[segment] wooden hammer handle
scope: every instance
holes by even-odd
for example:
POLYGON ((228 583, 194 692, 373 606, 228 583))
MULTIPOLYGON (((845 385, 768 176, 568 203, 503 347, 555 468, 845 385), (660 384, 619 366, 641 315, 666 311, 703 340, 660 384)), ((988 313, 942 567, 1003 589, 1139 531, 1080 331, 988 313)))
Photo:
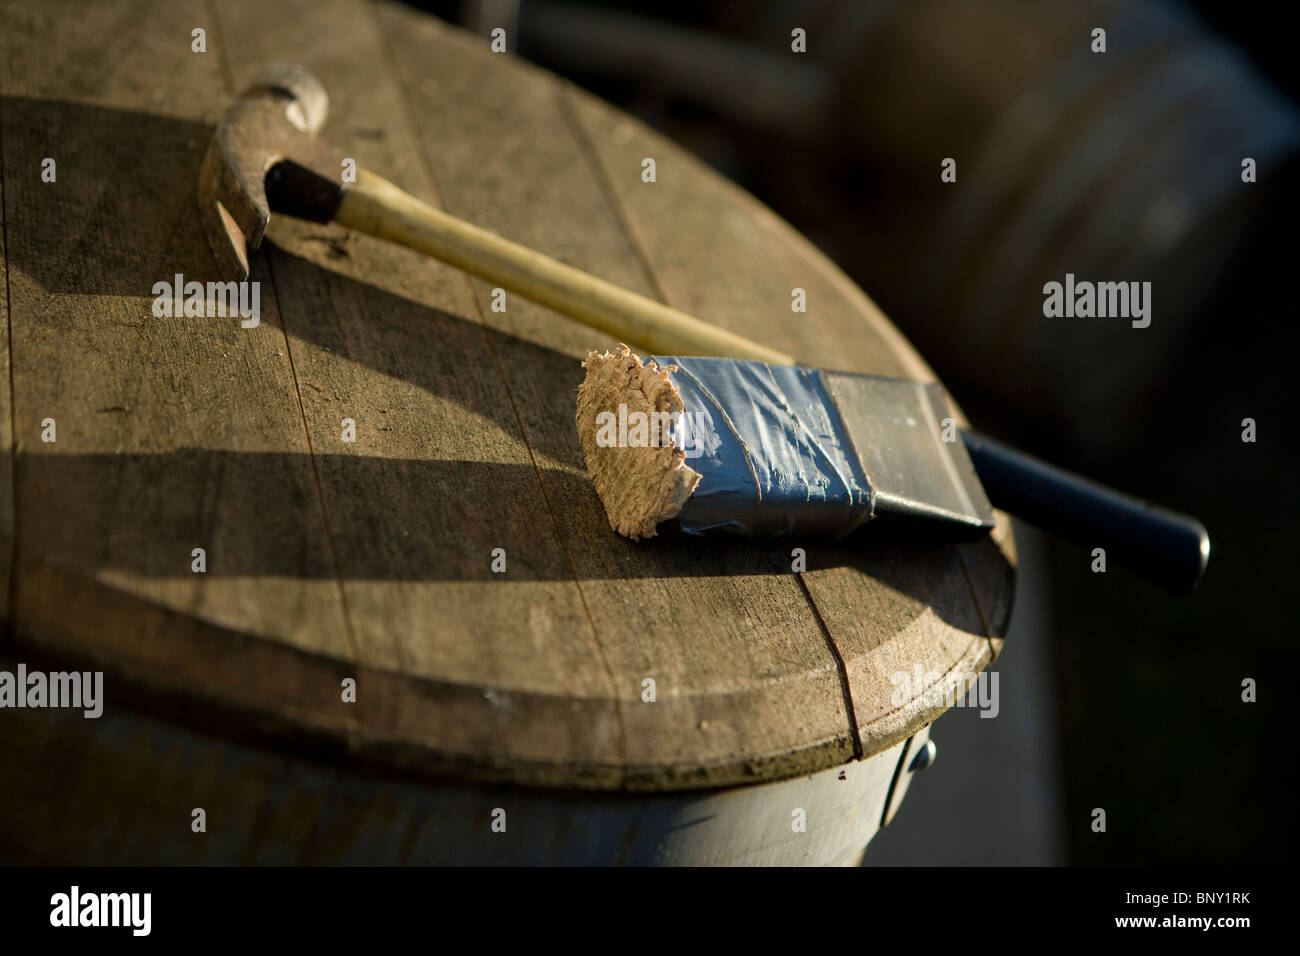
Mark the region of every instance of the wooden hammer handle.
POLYGON ((333 220, 352 229, 413 248, 462 269, 606 333, 648 354, 718 356, 754 359, 774 364, 794 365, 794 358, 562 263, 425 204, 374 173, 358 169, 357 180, 346 189, 333 220))

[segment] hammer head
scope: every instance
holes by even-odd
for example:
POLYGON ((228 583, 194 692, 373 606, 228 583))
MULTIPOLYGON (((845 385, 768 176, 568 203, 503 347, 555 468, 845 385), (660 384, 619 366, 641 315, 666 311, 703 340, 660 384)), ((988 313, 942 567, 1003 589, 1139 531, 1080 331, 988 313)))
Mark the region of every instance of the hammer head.
POLYGON ((262 72, 225 113, 217 128, 201 166, 198 199, 203 227, 223 278, 243 281, 249 272, 247 247, 259 247, 273 208, 318 221, 330 221, 342 194, 340 157, 314 138, 328 114, 328 97, 321 82, 309 71, 297 65, 276 65, 262 72))

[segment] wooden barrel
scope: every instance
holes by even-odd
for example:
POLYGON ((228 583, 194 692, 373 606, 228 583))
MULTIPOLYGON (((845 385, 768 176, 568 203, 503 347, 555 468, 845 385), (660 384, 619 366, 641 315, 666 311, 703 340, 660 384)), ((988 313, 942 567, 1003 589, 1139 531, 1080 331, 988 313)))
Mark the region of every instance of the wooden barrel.
POLYGON ((0 445, 14 452, 0 469, 1 597, 7 628, 0 670, 103 672, 102 717, 49 708, 0 709, 0 854, 14 862, 841 862, 854 860, 928 758, 925 729, 946 707, 936 689, 980 670, 998 654, 1010 609, 1014 558, 1008 524, 976 544, 903 547, 888 543, 628 541, 611 532, 585 470, 572 416, 583 356, 616 342, 513 296, 504 301, 456 270, 337 228, 277 218, 251 268, 261 291, 260 322, 154 314, 155 283, 217 278, 194 208, 199 161, 216 116, 266 61, 299 61, 318 74, 333 98, 324 134, 414 194, 511 238, 822 366, 931 380, 928 368, 861 291, 784 222, 680 150, 606 105, 462 32, 396 5, 320 0, 284 4, 116 1, 10 9, 3 35, 4 322, 0 445), (807 294, 807 314, 790 311, 794 288, 807 294), (645 157, 656 159, 656 181, 642 181, 645 157), (806 549, 806 569, 794 570, 792 547, 806 549), (55 159, 56 180, 42 181, 44 158, 55 159), (921 676, 900 695, 898 674, 921 676))

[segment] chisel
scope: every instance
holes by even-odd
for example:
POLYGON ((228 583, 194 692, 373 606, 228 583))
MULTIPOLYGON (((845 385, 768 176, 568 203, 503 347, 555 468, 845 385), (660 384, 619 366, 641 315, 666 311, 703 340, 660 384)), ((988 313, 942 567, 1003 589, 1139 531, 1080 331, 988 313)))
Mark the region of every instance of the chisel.
POLYGON ((633 538, 648 537, 669 520, 689 534, 729 533, 752 537, 783 535, 840 539, 871 523, 889 524, 906 534, 970 539, 993 528, 995 506, 1088 549, 1103 548, 1107 558, 1178 594, 1192 589, 1203 573, 1209 554, 1209 537, 1201 521, 1141 501, 1043 462, 958 425, 944 389, 936 384, 740 359, 653 355, 645 361, 625 347, 613 353, 590 354, 578 396, 577 423, 587 465, 614 530, 633 538))

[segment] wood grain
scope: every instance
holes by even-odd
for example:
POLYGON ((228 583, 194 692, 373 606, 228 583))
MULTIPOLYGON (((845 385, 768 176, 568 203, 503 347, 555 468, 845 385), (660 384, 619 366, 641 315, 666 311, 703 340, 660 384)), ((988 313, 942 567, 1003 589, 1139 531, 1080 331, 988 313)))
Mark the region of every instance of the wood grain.
MULTIPOLYGON (((597 172, 671 304, 791 353, 808 365, 933 381, 933 373, 867 297, 783 221, 671 143, 571 85, 558 92, 600 165, 597 172), (655 157, 659 181, 645 184, 639 174, 643 157, 655 157), (805 291, 807 313, 792 312, 793 290, 805 291)), ((800 577, 845 665, 862 753, 872 753, 903 739, 938 716, 945 707, 925 704, 925 691, 936 679, 915 688, 905 704, 894 702, 895 675, 920 670, 944 680, 954 673, 976 673, 993 658, 989 631, 972 581, 986 590, 984 602, 1009 609, 1010 567, 1007 556, 991 541, 966 552, 977 573, 968 577, 957 547, 887 546, 874 541, 868 527, 846 547, 798 541, 808 551, 808 571, 800 577)), ((992 612, 987 616, 1004 629, 1007 620, 992 612)))
POLYGON ((201 282, 216 277, 194 214, 194 183, 209 118, 225 106, 216 58, 190 52, 190 30, 206 21, 202 3, 52 4, 10 11, 4 33, 4 156, 14 403, 16 532, 14 629, 22 645, 45 654, 83 657, 147 683, 176 683, 199 697, 244 696, 267 675, 245 674, 235 688, 220 686, 198 655, 175 655, 189 633, 214 627, 286 647, 322 649, 343 660, 351 655, 342 622, 338 582, 328 568, 328 546, 273 296, 264 297, 261 327, 242 330, 237 319, 157 318, 151 312, 153 284, 178 272, 201 282), (137 598, 166 617, 166 631, 104 630, 99 611, 120 598, 137 598), (57 160, 58 182, 40 182, 40 162, 47 155, 57 160), (206 548, 208 574, 191 572, 192 548, 206 548), (160 665, 168 655, 186 661, 184 672, 164 673, 160 665), (268 573, 235 576, 224 569, 252 563, 268 573), (57 441, 42 442, 43 420, 54 419, 57 441))
MULTIPOLYGON (((610 681, 570 568, 561 549, 501 371, 493 359, 464 273, 377 240, 281 218, 273 222, 271 266, 282 308, 353 629, 362 652, 386 671, 429 682, 433 710, 414 706, 405 694, 367 690, 355 707, 359 747, 405 741, 485 772, 553 781, 557 765, 591 785, 619 783, 621 737, 610 681), (344 416, 356 421, 359 439, 350 445, 340 439, 344 416), (506 573, 491 572, 492 550, 506 550, 506 573)), ((235 89, 242 89, 269 59, 300 62, 318 75, 331 94, 330 142, 421 198, 434 199, 378 30, 365 5, 334 0, 271 6, 255 1, 221 5, 223 35, 241 37, 229 50, 235 89), (301 27, 289 34, 280 28, 286 16, 301 27)))
POLYGON ((814 363, 876 373, 933 377, 880 312, 805 240, 750 197, 630 119, 469 35, 400 6, 344 0, 165 4, 118 0, 89 7, 59 1, 7 17, 0 131, 13 380, 15 554, 12 620, 17 652, 33 660, 84 660, 109 672, 110 705, 166 714, 212 734, 247 734, 365 766, 569 788, 652 789, 723 786, 795 776, 889 748, 935 717, 933 707, 889 704, 890 676, 918 662, 941 673, 984 666, 1010 610, 1010 537, 961 549, 805 545, 810 571, 792 574, 789 542, 626 541, 611 532, 585 470, 572 414, 583 356, 617 342, 512 295, 498 312, 491 287, 414 253, 343 230, 276 217, 252 268, 263 289, 261 327, 243 330, 236 319, 154 318, 150 288, 178 272, 202 281, 216 276, 194 212, 198 162, 212 124, 233 95, 269 60, 297 60, 318 73, 332 97, 323 136, 421 199, 570 264, 814 363), (789 313, 792 286, 807 289, 809 314, 789 313), (57 156, 59 183, 41 184, 39 162, 57 156), (658 158, 658 183, 640 183, 640 159, 658 158), (190 52, 190 30, 208 28, 208 53, 190 52), (207 548, 208 573, 190 572, 190 550, 207 548), (58 442, 40 442, 43 418, 57 419, 58 442), (357 703, 341 702, 340 681, 357 679, 357 703), (506 573, 491 571, 493 548, 506 550, 506 573), (343 441, 343 418, 355 421, 356 442, 343 441), (647 677, 655 681, 656 702, 641 699, 647 677))
MULTIPOLYGON (((515 297, 504 313, 489 310, 490 287, 475 281, 485 321, 500 332, 497 350, 532 449, 546 453, 555 467, 542 470, 544 486, 620 693, 626 729, 629 787, 716 783, 801 771, 851 756, 852 746, 836 662, 795 579, 779 572, 782 552, 766 544, 729 544, 708 552, 682 537, 637 545, 613 535, 585 471, 572 411, 582 357, 615 341, 515 297), (653 704, 641 700, 642 680, 654 679, 658 698, 653 704)), ((589 156, 564 116, 553 76, 488 55, 482 41, 391 4, 377 6, 448 211, 645 295, 658 293, 593 172, 589 156)))
POLYGON ((343 193, 332 221, 346 228, 411 248, 461 269, 487 282, 626 342, 652 354, 697 355, 729 355, 776 364, 795 364, 788 356, 576 268, 418 200, 389 181, 365 168, 359 168, 355 179, 343 193))
MULTIPOLYGON (((807 866, 855 863, 880 825, 904 744, 841 768, 757 786, 655 793, 581 792, 441 784, 394 773, 376 774, 265 749, 243 741, 217 739, 143 715, 117 711, 91 722, 66 712, 29 710, 10 712, 0 724, 0 771, 58 767, 58 774, 15 772, 0 790, 0 820, 18 825, 0 826, 0 858, 13 865, 318 865, 807 866), (807 832, 793 833, 790 813, 795 806, 806 811, 807 832), (206 811, 207 831, 191 832, 191 811, 198 806, 206 811), (492 832, 493 811, 506 812, 507 832, 492 832)), ((0 656, 0 668, 14 665, 0 656)))

